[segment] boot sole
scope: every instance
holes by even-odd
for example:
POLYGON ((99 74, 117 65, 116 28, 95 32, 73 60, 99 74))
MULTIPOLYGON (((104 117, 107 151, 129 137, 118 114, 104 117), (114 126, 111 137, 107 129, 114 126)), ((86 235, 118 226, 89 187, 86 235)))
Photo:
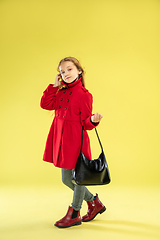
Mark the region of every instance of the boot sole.
POLYGON ((94 219, 97 215, 98 214, 100 213, 101 215, 105 210, 106 212, 106 207, 103 207, 94 217, 88 220, 82 220, 82 222, 88 222, 94 219))
POLYGON ((59 228, 67 228, 72 226, 81 225, 82 223, 82 221, 78 221, 80 222, 76 222, 68 226, 59 226, 55 224, 53 225, 59 228))

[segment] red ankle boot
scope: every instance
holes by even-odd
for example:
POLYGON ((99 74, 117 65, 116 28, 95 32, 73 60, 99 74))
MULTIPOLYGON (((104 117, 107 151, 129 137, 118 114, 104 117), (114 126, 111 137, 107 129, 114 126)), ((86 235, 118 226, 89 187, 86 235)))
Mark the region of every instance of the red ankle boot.
POLYGON ((79 225, 81 224, 81 220, 80 211, 79 209, 77 217, 72 219, 73 208, 69 206, 68 210, 66 214, 61 220, 57 221, 54 225, 60 228, 67 228, 72 226, 79 225))
POLYGON ((106 208, 99 199, 98 196, 98 194, 96 194, 96 196, 94 200, 92 201, 87 201, 88 206, 88 210, 86 215, 82 217, 82 221, 85 222, 86 222, 90 221, 94 219, 98 213, 102 214, 106 209, 106 208))

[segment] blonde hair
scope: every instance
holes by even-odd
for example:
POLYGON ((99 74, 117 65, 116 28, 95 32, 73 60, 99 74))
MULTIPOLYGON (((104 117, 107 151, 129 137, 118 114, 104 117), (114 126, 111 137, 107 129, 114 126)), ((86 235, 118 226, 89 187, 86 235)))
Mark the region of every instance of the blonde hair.
MULTIPOLYGON (((69 61, 73 63, 77 68, 80 72, 81 70, 81 74, 78 75, 81 77, 82 77, 82 84, 85 88, 85 84, 84 75, 85 73, 83 68, 82 67, 80 63, 76 58, 72 57, 66 57, 62 59, 59 63, 57 69, 58 72, 60 73, 60 72, 59 68, 62 62, 69 61)), ((62 83, 61 85, 60 83, 59 90, 65 87, 62 83)))

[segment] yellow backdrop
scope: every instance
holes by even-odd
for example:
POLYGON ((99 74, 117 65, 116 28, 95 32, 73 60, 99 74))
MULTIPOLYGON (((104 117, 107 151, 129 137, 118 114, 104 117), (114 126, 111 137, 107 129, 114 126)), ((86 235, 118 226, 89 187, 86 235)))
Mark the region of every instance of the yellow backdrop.
MULTIPOLYGON (((160 18, 159 12, 160 8, 160 2, 153 0, 123 1, 87 0, 77 1, 70 0, 52 1, 36 0, 28 1, 0 1, 0 28, 1 36, 0 40, 1 58, 0 102, 1 106, 0 128, 0 159, 1 163, 0 172, 1 184, 53 184, 57 185, 61 183, 60 169, 42 161, 46 139, 53 118, 50 113, 40 108, 40 99, 44 90, 49 84, 54 82, 58 62, 65 56, 74 56, 80 60, 86 71, 86 86, 93 95, 94 99, 94 112, 100 112, 104 117, 98 128, 99 132, 107 158, 111 174, 113 184, 142 185, 160 185, 160 179, 159 169, 160 165, 160 126, 160 81, 159 60, 160 52, 159 48, 160 36, 159 28, 160 18)), ((96 157, 100 150, 93 130, 91 134, 93 157, 96 157)))

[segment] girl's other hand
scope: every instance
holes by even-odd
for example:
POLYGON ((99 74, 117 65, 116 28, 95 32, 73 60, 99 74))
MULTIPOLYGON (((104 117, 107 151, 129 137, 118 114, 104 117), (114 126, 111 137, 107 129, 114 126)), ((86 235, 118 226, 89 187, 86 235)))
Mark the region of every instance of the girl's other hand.
POLYGON ((55 82, 53 86, 56 87, 58 87, 60 84, 61 74, 57 74, 56 79, 55 77, 55 82))
POLYGON ((91 121, 94 122, 100 122, 100 121, 103 117, 101 114, 97 113, 95 113, 95 114, 91 116, 91 121))

